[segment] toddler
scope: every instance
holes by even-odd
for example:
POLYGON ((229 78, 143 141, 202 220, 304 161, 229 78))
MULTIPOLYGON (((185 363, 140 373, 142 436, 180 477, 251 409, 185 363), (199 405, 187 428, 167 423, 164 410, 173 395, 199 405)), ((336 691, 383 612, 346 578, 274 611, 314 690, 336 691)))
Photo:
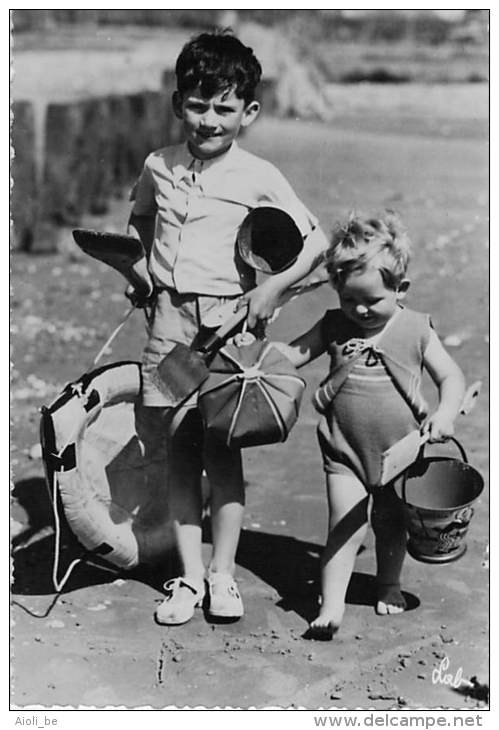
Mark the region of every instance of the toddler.
POLYGON ((391 485, 376 487, 380 473, 382 452, 416 428, 429 433, 430 442, 445 440, 453 434, 453 424, 464 394, 464 379, 460 369, 443 347, 431 325, 429 316, 401 306, 410 284, 406 276, 410 244, 405 230, 396 215, 388 213, 380 218, 351 217, 347 224, 336 229, 326 256, 326 263, 331 283, 339 295, 340 308, 330 310, 307 332, 288 345, 278 343, 279 347, 298 368, 326 351, 331 357, 330 373, 314 395, 314 404, 322 415, 318 428, 318 435, 325 473, 329 511, 328 537, 321 561, 321 594, 319 614, 309 625, 310 638, 330 639, 339 628, 345 608, 345 597, 357 552, 366 533, 368 516, 368 494, 373 496, 371 523, 375 534, 377 567, 377 614, 400 613, 407 607, 400 586, 400 575, 405 554, 406 536, 400 504, 391 485), (420 388, 423 368, 427 370, 439 391, 439 406, 429 415, 420 388))

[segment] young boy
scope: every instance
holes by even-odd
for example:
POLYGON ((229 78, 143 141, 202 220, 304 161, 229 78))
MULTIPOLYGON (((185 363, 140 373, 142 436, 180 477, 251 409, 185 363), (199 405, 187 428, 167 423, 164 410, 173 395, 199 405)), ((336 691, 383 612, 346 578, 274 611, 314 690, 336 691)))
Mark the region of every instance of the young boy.
POLYGON ((149 273, 144 273, 154 294, 153 314, 143 358, 143 399, 136 412, 137 432, 146 449, 168 448, 168 490, 178 552, 184 573, 165 584, 166 596, 154 615, 160 624, 182 624, 189 620, 204 597, 205 573, 201 551, 201 473, 204 468, 210 483, 213 552, 206 575, 211 616, 236 619, 243 615, 243 605, 233 576, 244 507, 244 494, 241 454, 201 433, 198 419, 192 410, 178 428, 167 436, 174 409, 150 378, 159 363, 178 341, 190 345, 209 313, 228 300, 243 296, 248 305, 247 321, 250 328, 271 316, 283 291, 309 273, 316 266, 328 244, 315 219, 296 196, 287 181, 273 165, 241 149, 235 141, 240 131, 254 122, 261 107, 254 94, 261 75, 261 68, 252 51, 229 33, 204 33, 185 45, 176 63, 177 88, 173 96, 173 109, 182 122, 186 143, 154 151, 147 159, 135 189, 129 232, 141 238, 148 253, 149 273), (238 229, 249 210, 261 205, 275 205, 291 215, 304 237, 304 248, 295 263, 287 270, 273 276, 255 288, 254 272, 235 255, 235 243, 238 229))

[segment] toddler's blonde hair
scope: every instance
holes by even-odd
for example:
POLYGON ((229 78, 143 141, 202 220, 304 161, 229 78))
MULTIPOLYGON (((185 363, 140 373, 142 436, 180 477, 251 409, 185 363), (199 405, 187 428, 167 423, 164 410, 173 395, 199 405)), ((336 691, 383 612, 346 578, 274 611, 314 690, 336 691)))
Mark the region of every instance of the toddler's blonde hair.
POLYGON ((396 291, 406 274, 410 256, 410 241, 405 228, 396 214, 388 210, 384 215, 377 218, 364 218, 352 213, 346 224, 338 224, 334 229, 330 246, 326 253, 326 266, 332 284, 335 289, 341 288, 349 276, 354 272, 361 273, 371 267, 379 270, 386 287, 396 291))

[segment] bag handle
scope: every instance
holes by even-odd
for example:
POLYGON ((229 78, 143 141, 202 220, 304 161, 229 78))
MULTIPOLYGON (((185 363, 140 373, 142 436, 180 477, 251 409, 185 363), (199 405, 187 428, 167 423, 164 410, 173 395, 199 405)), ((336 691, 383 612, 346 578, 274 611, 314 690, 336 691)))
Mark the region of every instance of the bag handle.
POLYGON ((233 338, 233 344, 239 348, 251 345, 256 341, 264 342, 267 338, 265 327, 258 324, 254 329, 249 330, 247 317, 244 321, 240 331, 233 338))

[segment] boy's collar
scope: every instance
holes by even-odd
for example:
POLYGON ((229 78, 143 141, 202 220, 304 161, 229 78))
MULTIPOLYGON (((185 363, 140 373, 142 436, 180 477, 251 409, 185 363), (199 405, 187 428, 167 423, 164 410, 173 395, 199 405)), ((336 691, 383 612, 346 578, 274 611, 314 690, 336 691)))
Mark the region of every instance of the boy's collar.
POLYGON ((186 143, 178 147, 173 158, 172 166, 173 179, 176 185, 184 178, 190 175, 193 170, 199 173, 210 170, 222 172, 228 159, 232 159, 232 156, 237 153, 238 147, 237 143, 234 141, 229 149, 225 152, 217 157, 206 160, 201 160, 193 156, 186 143))
POLYGON ((184 148, 189 160, 188 164, 185 166, 189 167, 194 163, 198 169, 198 167, 204 171, 214 166, 224 162, 236 152, 238 148, 237 142, 234 140, 228 150, 215 157, 203 160, 204 159, 197 158, 193 155, 188 146, 187 142, 185 143, 184 148))

